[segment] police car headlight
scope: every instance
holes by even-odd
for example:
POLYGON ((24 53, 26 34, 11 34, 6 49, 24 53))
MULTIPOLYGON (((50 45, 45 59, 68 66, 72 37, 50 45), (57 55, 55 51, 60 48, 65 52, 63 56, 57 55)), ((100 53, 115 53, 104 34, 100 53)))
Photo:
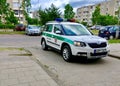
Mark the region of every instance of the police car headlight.
POLYGON ((87 45, 83 42, 81 42, 75 41, 74 44, 76 46, 85 47, 87 45))

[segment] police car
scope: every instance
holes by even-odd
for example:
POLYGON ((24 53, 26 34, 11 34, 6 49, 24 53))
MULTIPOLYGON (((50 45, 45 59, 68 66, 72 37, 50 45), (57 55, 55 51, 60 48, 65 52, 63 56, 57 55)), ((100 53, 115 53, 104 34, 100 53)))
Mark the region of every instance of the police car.
POLYGON ((71 61, 74 56, 85 57, 89 59, 96 59, 104 57, 106 57, 109 51, 109 47, 106 39, 104 39, 100 37, 94 35, 87 29, 86 28, 86 27, 81 24, 72 22, 61 22, 55 21, 51 21, 47 23, 46 24, 42 33, 41 38, 41 45, 43 50, 47 50, 49 46, 50 47, 56 49, 61 52, 62 56, 65 61, 71 61))

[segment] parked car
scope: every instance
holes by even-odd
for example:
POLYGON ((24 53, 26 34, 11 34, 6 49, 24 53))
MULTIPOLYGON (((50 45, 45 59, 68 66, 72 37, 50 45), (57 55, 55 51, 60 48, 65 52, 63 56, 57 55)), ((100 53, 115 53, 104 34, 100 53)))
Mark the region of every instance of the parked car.
POLYGON ((108 39, 114 39, 116 36, 116 32, 118 29, 119 33, 119 37, 117 38, 120 38, 120 26, 107 26, 102 29, 100 30, 99 31, 98 35, 101 37, 108 39))
POLYGON ((100 30, 101 26, 102 25, 95 25, 89 28, 92 30, 100 30))
POLYGON ((25 31, 26 27, 26 26, 22 24, 18 24, 17 26, 16 24, 16 28, 15 26, 14 31, 25 31))
POLYGON ((29 25, 27 26, 25 31, 26 35, 40 35, 41 34, 40 27, 41 26, 29 25))

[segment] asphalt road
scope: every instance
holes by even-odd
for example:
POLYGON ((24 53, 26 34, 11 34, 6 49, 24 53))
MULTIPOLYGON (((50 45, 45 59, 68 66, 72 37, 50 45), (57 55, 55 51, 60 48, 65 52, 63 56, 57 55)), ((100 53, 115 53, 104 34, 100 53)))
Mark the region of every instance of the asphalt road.
POLYGON ((56 52, 52 50, 47 51, 43 51, 41 48, 40 43, 40 36, 34 36, 16 35, 7 35, 1 36, 0 34, 0 46, 7 46, 20 47, 24 47, 33 53, 35 59, 36 58, 37 58, 43 66, 47 69, 53 74, 55 75, 54 80, 61 86, 120 86, 120 61, 117 59, 109 57, 106 57, 98 61, 92 61, 84 62, 80 60, 82 59, 75 58, 73 62, 69 63, 64 61, 59 53, 56 52))

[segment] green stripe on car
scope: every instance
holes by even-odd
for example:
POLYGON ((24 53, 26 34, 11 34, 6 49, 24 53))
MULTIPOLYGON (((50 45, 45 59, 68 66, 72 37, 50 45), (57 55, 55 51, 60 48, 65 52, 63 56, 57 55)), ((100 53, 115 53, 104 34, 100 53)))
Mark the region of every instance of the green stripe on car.
POLYGON ((75 43, 71 40, 60 36, 58 36, 51 34, 43 32, 43 34, 42 35, 50 37, 54 36, 54 38, 55 38, 62 41, 72 44, 73 44, 75 43))

